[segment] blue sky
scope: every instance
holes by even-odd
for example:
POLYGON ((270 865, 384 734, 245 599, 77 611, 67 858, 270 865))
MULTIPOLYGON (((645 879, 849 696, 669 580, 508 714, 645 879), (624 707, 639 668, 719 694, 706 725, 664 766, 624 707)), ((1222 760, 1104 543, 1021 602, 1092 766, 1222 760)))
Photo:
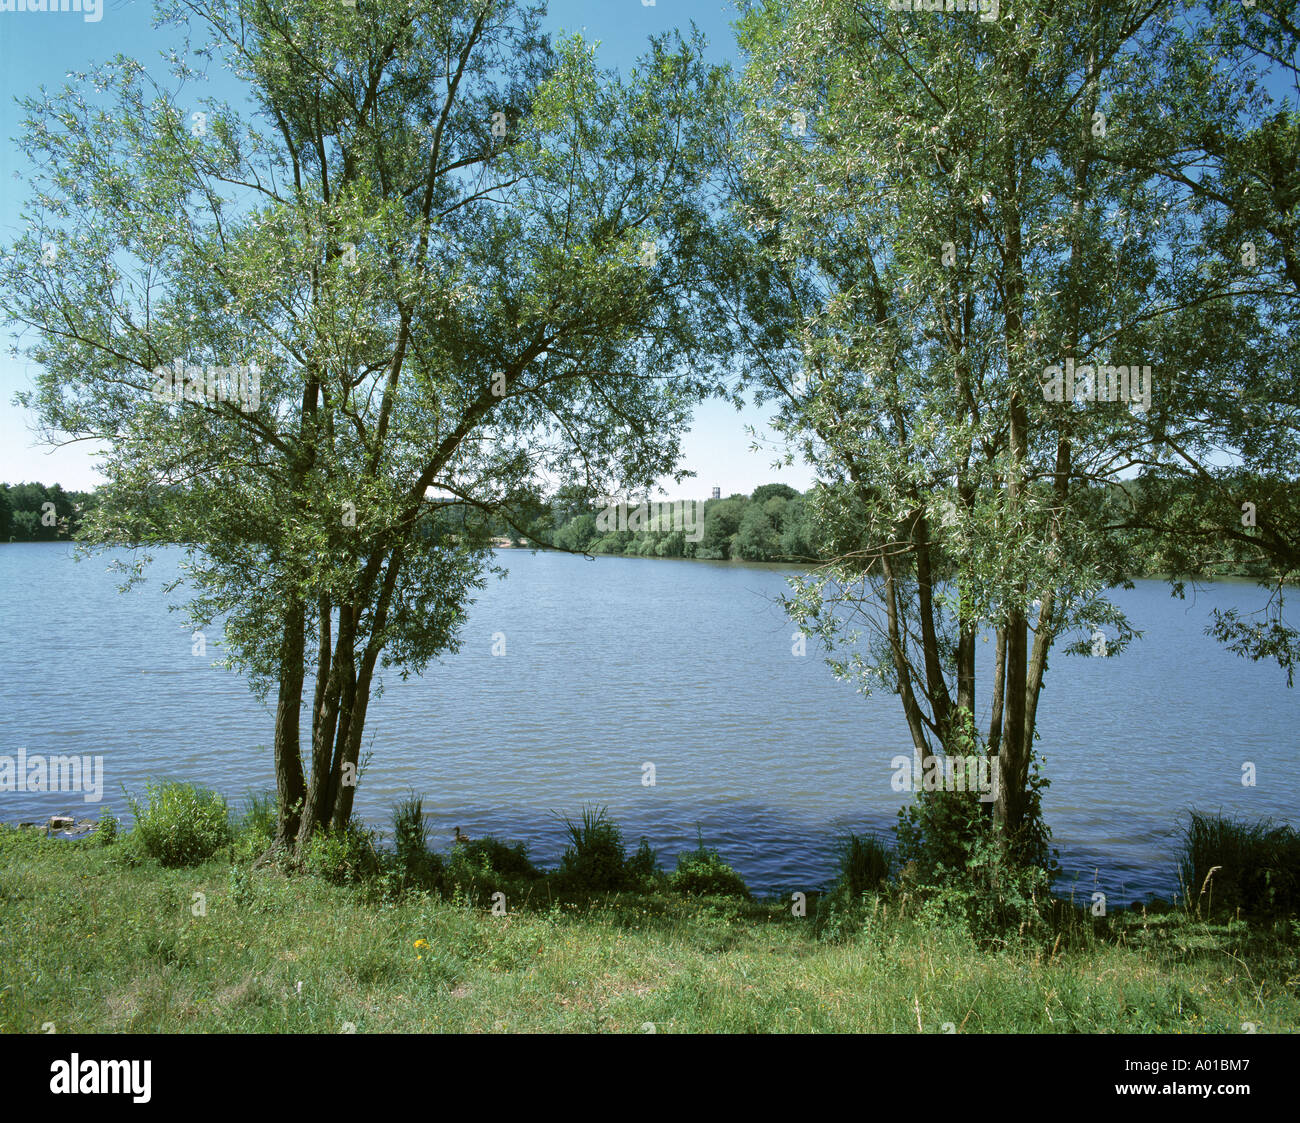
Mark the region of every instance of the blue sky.
MULTIPOLYGON (((123 52, 165 76, 159 51, 177 42, 174 30, 152 28, 153 4, 147 0, 100 0, 103 9, 97 22, 82 12, 0 12, 0 245, 16 235, 24 182, 13 177, 27 168, 12 139, 20 132, 20 116, 13 99, 34 92, 41 84, 57 89, 69 73, 123 52)), ((579 31, 600 42, 599 59, 605 64, 625 71, 644 49, 647 36, 694 22, 707 36, 713 59, 740 65, 731 25, 736 13, 730 0, 604 0, 550 0, 547 26, 553 33, 579 31)), ((804 491, 814 478, 806 465, 774 471, 772 451, 753 452, 746 424, 768 432, 767 411, 748 408, 739 413, 731 406, 715 401, 702 404, 684 441, 684 466, 698 473, 695 480, 669 490, 672 495, 706 495, 715 484, 726 494, 752 491, 758 484, 780 480, 804 491)), ((16 332, 5 316, 0 339, 0 481, 37 480, 79 490, 99 483, 91 450, 82 444, 53 450, 37 441, 29 414, 12 403, 14 393, 31 385, 35 367, 7 355, 16 332)))

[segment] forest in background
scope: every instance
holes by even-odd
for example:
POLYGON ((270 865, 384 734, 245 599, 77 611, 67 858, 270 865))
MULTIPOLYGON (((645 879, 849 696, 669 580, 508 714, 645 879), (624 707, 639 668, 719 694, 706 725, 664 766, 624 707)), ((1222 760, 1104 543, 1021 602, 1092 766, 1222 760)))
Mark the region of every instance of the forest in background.
POLYGON ((93 507, 96 501, 94 492, 64 490, 60 484, 47 485, 34 482, 23 482, 16 484, 0 484, 0 542, 24 542, 64 540, 74 538, 79 531, 83 518, 93 507))
MULTIPOLYGON (((478 526, 479 533, 511 540, 511 545, 600 555, 817 564, 834 556, 818 534, 811 502, 815 488, 803 493, 784 483, 767 483, 747 495, 741 493, 700 501, 702 530, 600 530, 598 523, 606 502, 563 487, 554 497, 536 496, 478 526)), ((56 483, 0 484, 0 543, 75 540, 86 517, 97 505, 97 491, 68 491, 56 483)), ((1161 577, 1171 575, 1161 558, 1159 540, 1141 529, 1119 532, 1125 544, 1132 577, 1161 577)), ((1215 576, 1260 578, 1268 575, 1255 554, 1242 545, 1228 545, 1215 576)), ((1112 504, 1117 526, 1130 504, 1115 487, 1103 501, 1112 504)), ((1142 481, 1136 479, 1124 485, 1132 496, 1142 492, 1142 481)), ((471 529, 463 516, 449 519, 459 532, 471 529)))

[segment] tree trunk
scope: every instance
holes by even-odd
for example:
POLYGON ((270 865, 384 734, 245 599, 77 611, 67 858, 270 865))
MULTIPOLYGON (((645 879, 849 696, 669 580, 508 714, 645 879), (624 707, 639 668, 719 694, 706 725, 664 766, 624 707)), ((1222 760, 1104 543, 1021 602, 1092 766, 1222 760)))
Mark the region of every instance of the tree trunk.
MULTIPOLYGON (((355 615, 350 606, 345 604, 340 607, 340 625, 336 644, 328 665, 328 672, 324 688, 317 687, 321 700, 320 707, 313 716, 311 773, 298 834, 298 845, 303 845, 317 830, 330 825, 330 804, 327 799, 332 769, 331 749, 333 745, 339 701, 345 675, 344 667, 351 664, 355 615)), ((318 676, 326 673, 322 668, 318 668, 318 676)))
POLYGON ((923 515, 919 515, 911 522, 911 546, 915 553, 917 572, 918 612, 920 620, 925 678, 925 690, 931 704, 931 711, 939 733, 940 742, 946 753, 956 731, 952 727, 952 703, 942 669, 934 609, 931 560, 928 525, 923 515))
MULTIPOLYGON (((350 804, 348 810, 348 816, 341 819, 337 816, 339 792, 343 786, 354 786, 359 778, 354 768, 352 772, 347 771, 349 745, 353 717, 356 709, 357 683, 355 651, 350 648, 343 669, 343 680, 339 700, 332 760, 323 806, 330 823, 337 826, 345 825, 350 814, 350 804)), ((350 762, 355 766, 357 761, 350 762)))
POLYGON ((989 752, 993 755, 999 755, 1004 711, 1006 659, 1006 627, 998 627, 996 631, 995 650, 995 670, 988 740, 989 752))
POLYGON ((1024 811, 1024 784, 1029 770, 1024 741, 1026 709, 1027 629, 1023 612, 1013 608, 1007 622, 1005 720, 999 752, 999 789, 995 812, 1000 826, 1008 833, 1014 833, 1022 823, 1024 811))
POLYGON ((915 748, 920 755, 923 766, 934 754, 926 737, 922 714, 913 690, 903 631, 900 625, 897 596, 896 581, 888 554, 881 554, 881 563, 886 582, 885 597, 888 633, 901 699, 915 748))
POLYGON ((356 784, 342 783, 342 773, 350 764, 355 779, 374 669, 382 647, 382 638, 397 579, 404 559, 404 548, 398 544, 390 557, 370 627, 369 637, 353 687, 346 734, 346 746, 343 758, 334 768, 334 799, 332 809, 332 822, 340 827, 351 819, 356 784))
MULTIPOLYGON (((1013 560, 1023 539, 1025 468, 1028 452, 1028 417, 1024 394, 1024 337, 1023 306, 1024 294, 1022 230, 1018 204, 1018 178, 1015 152, 1008 150, 1005 159, 1004 231, 1005 235, 1006 351, 1010 387, 1008 440, 1011 462, 1007 478, 1007 511, 1013 560)), ((1006 617, 1005 722, 999 752, 999 781, 995 817, 1004 834, 1013 835, 1022 824, 1025 809, 1024 786, 1028 771, 1028 749, 1025 740, 1027 651, 1027 624, 1024 607, 1028 592, 1023 580, 1014 589, 1006 617)))
POLYGON ((277 789, 277 827, 275 845, 277 849, 291 849, 297 834, 301 805, 304 796, 304 781, 300 749, 300 717, 304 671, 304 611, 301 602, 294 601, 286 616, 281 647, 281 659, 274 739, 274 755, 277 789))

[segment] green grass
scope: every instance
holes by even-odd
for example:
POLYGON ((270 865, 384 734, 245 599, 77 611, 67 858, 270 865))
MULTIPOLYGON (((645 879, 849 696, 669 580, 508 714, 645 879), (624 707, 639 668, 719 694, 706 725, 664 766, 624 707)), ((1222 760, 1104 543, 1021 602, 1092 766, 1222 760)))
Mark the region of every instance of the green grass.
POLYGON ((659 894, 592 896, 583 905, 551 901, 551 878, 519 883, 506 915, 425 894, 383 895, 227 860, 241 853, 238 841, 201 867, 168 870, 149 860, 127 862, 131 836, 111 846, 45 839, 37 834, 0 827, 0 1031, 37 1032, 48 1022, 59 1032, 355 1032, 501 1031, 702 1032, 834 1031, 943 1032, 945 1022, 965 1032, 1240 1032, 1247 1021, 1261 1032, 1289 1031, 1300 1025, 1300 958, 1294 921, 1206 923, 1181 911, 1114 913, 1104 920, 1070 918, 1054 940, 990 953, 959 933, 919 922, 905 897, 880 897, 857 934, 838 944, 817 940, 812 915, 795 918, 788 903, 659 894), (207 915, 195 916, 195 893, 203 893, 207 915))
POLYGON ((1253 914, 1295 914, 1300 908, 1300 834, 1292 828, 1267 821, 1252 821, 1189 811, 1182 826, 1182 847, 1179 866, 1184 892, 1194 911, 1202 917, 1242 910, 1253 914))

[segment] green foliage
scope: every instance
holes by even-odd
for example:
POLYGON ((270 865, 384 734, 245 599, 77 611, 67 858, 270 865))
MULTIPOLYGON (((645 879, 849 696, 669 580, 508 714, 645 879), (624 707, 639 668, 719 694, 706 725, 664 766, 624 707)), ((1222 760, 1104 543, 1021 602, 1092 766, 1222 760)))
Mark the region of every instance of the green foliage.
POLYGON ((606 808, 584 808, 579 823, 561 816, 570 842, 563 853, 557 879, 562 885, 591 892, 612 892, 627 888, 630 881, 625 848, 620 829, 608 816, 606 808))
POLYGON ((733 545, 735 555, 746 560, 765 560, 778 556, 780 549, 780 535, 771 518, 761 505, 751 504, 745 509, 733 545))
POLYGON ((252 904, 254 899, 248 867, 244 864, 236 864, 231 866, 228 882, 228 890, 232 901, 237 908, 246 909, 252 904))
POLYGON ((138 831, 133 830, 120 834, 117 844, 111 848, 109 860, 115 865, 125 869, 135 869, 150 860, 141 836, 138 831))
POLYGON ((687 544, 684 532, 679 530, 668 533, 660 537, 655 546, 655 556, 662 557, 678 558, 686 556, 686 550, 687 544))
POLYGON ((332 884, 357 884, 378 875, 382 866, 374 846, 374 834, 355 821, 351 821, 344 827, 323 829, 312 836, 302 850, 301 859, 303 870, 332 884))
POLYGON ((240 833, 249 833, 264 841, 268 845, 274 840, 277 820, 276 796, 274 792, 266 792, 261 794, 251 793, 246 797, 244 806, 237 828, 240 833))
POLYGON ((276 797, 272 791, 261 794, 249 793, 245 798, 241 813, 235 825, 233 836, 232 857, 237 861, 250 861, 260 857, 270 849, 275 840, 277 817, 276 797))
POLYGON ((627 860, 626 870, 630 880, 639 888, 645 889, 654 884, 661 874, 656 851, 650 846, 646 838, 642 836, 637 851, 627 860))
POLYGON ((670 874, 669 885, 673 891, 690 896, 714 895, 723 896, 732 896, 750 899, 750 893, 742 878, 721 856, 716 850, 706 847, 701 834, 696 850, 679 854, 676 869, 670 874))
POLYGON ((442 857, 428 849, 428 826, 423 812, 422 797, 412 793, 407 799, 394 806, 392 818, 397 871, 404 887, 412 886, 433 887, 439 884, 443 871, 442 857))
POLYGON ((820 939, 831 942, 841 941, 856 935, 864 924, 869 898, 872 910, 878 905, 875 894, 886 892, 894 858, 889 846, 873 835, 860 836, 852 832, 837 843, 837 878, 831 889, 817 903, 813 926, 820 939))
POLYGON ((912 803, 900 809, 896 826, 897 856, 900 872, 906 867, 908 878, 925 882, 932 881, 940 870, 960 871, 977 841, 992 829, 989 805, 979 803, 972 793, 937 791, 917 793, 912 803))
POLYGON ((704 529, 703 536, 696 548, 696 556, 700 558, 725 559, 732 556, 733 541, 739 529, 748 500, 743 496, 737 495, 721 499, 708 501, 705 506, 704 529))
POLYGON ((1286 825, 1276 825, 1267 820, 1253 822, 1190 810, 1183 825, 1179 869, 1187 907, 1199 917, 1241 911, 1249 915, 1268 916, 1296 915, 1300 910, 1300 833, 1286 825))
POLYGON ((138 837, 146 854, 168 867, 196 865, 212 857, 230 838, 229 813, 225 799, 211 790, 188 783, 167 782, 161 783, 148 782, 146 786, 147 805, 142 805, 135 797, 127 796, 135 824, 133 834, 138 837))
POLYGON ((12 485, 0 484, 0 542, 66 540, 77 536, 84 516, 94 508, 96 500, 95 492, 65 491, 59 484, 49 485, 34 482, 12 485))
POLYGON ((508 843, 489 835, 472 841, 455 843, 446 860, 442 876, 442 891, 445 896, 475 900, 486 894, 498 891, 526 891, 526 887, 545 876, 529 859, 526 843, 508 843))
POLYGON ((1036 939, 1048 930, 1044 915, 1051 905, 1047 875, 1039 868, 1018 866, 1008 859, 1004 842, 995 834, 981 835, 971 846, 965 871, 937 869, 931 882, 908 882, 908 887, 920 903, 919 919, 925 926, 966 935, 983 946, 1002 946, 1019 939, 1036 939))
POLYGON ((799 498, 799 492, 788 485, 780 483, 770 483, 757 486, 751 496, 753 502, 760 505, 766 504, 773 499, 779 499, 789 501, 799 498))
POLYGON ((691 558, 719 560, 733 558, 757 561, 775 561, 790 557, 814 559, 818 553, 812 543, 816 536, 801 495, 787 484, 761 484, 750 497, 739 495, 703 501, 700 527, 699 541, 691 541, 682 529, 633 532, 627 530, 600 532, 595 521, 596 508, 584 498, 563 492, 556 496, 547 517, 534 524, 535 542, 586 553, 650 557, 691 558))
POLYGON ((394 843, 399 862, 404 868, 413 869, 428 852, 428 826, 422 809, 422 797, 412 792, 406 799, 393 806, 392 819, 394 843))
POLYGON ((102 811, 99 819, 95 837, 100 846, 111 846, 117 842, 120 831, 120 823, 113 813, 111 808, 106 806, 102 811))
POLYGON ((1032 755, 1030 761, 1023 799, 1025 809, 1023 819, 1018 829, 1009 837, 1009 851, 1013 861, 1019 865, 1040 869, 1046 874, 1049 885, 1054 883, 1060 875, 1059 853, 1051 844, 1051 830, 1043 814, 1042 793, 1051 786, 1051 781, 1043 775, 1039 756, 1032 755))
POLYGON ((926 923, 969 936, 982 944, 999 945, 1020 937, 1039 935, 1044 930, 1046 910, 1050 907, 1051 868, 1024 862, 995 824, 987 804, 981 804, 974 792, 939 791, 918 793, 912 804, 900 810, 896 831, 900 890, 919 902, 926 923))
POLYGON ((554 544, 561 549, 577 551, 585 550, 596 537, 596 523, 594 515, 587 513, 582 513, 560 527, 554 538, 554 544))
POLYGON ((863 894, 880 890, 888 880, 893 862, 893 856, 888 846, 873 835, 861 836, 851 833, 838 844, 838 884, 843 886, 853 899, 860 898, 863 894))

